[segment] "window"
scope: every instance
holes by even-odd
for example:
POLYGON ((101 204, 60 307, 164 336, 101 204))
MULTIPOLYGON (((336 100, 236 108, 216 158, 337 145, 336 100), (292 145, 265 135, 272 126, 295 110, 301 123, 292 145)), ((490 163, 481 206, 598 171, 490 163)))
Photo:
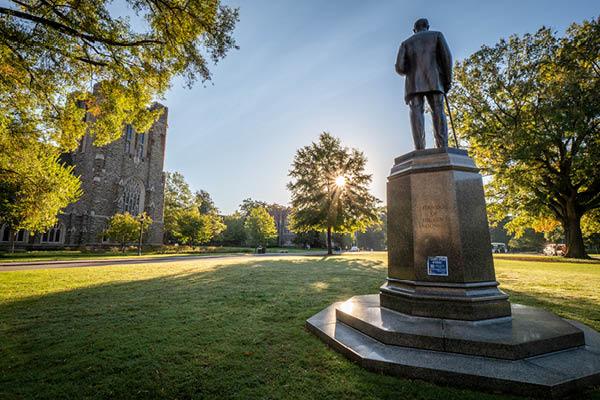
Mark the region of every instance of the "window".
POLYGON ((137 137, 137 157, 141 159, 144 157, 145 141, 145 134, 138 134, 137 137))
POLYGON ((131 152, 133 140, 133 128, 131 124, 127 124, 125 128, 125 153, 129 154, 131 152))
MULTIPOLYGON (((10 227, 5 224, 0 227, 0 241, 3 242, 10 242, 10 227)), ((17 232, 16 241, 17 242, 25 242, 28 237, 27 231, 23 229, 22 229, 17 232)))
POLYGON ((130 180, 125 186, 123 193, 122 204, 122 211, 127 212, 132 215, 138 215, 143 209, 143 187, 141 183, 135 180, 130 180))
POLYGON ((7 226, 9 225, 2 225, 1 230, 0 241, 5 242, 11 241, 10 240, 10 228, 7 226))
POLYGON ((42 243, 62 243, 62 235, 64 231, 64 228, 62 224, 58 223, 56 223, 53 228, 43 234, 41 239, 42 243))

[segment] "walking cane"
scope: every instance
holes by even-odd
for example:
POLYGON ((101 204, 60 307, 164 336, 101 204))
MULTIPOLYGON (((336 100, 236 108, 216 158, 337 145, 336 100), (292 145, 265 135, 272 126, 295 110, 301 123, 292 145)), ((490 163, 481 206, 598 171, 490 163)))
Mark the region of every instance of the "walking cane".
POLYGON ((448 113, 450 121, 454 139, 455 141, 456 148, 460 148, 458 142, 455 130, 452 116, 450 108, 448 99, 447 98, 446 93, 444 93, 444 97, 448 113))

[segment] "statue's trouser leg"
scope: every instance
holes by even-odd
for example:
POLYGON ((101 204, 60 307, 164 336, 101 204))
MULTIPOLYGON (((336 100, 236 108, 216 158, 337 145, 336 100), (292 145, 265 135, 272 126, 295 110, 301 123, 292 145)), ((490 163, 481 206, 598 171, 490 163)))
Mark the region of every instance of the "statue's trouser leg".
POLYGON ((428 103, 432 111, 432 116, 435 140, 437 148, 444 148, 448 147, 448 130, 446 118, 444 111, 444 94, 433 92, 426 95, 428 103))
POLYGON ((416 94, 409 100, 410 114, 410 119, 413 138, 416 150, 421 150, 425 148, 425 140, 424 117, 424 96, 421 94, 416 94))

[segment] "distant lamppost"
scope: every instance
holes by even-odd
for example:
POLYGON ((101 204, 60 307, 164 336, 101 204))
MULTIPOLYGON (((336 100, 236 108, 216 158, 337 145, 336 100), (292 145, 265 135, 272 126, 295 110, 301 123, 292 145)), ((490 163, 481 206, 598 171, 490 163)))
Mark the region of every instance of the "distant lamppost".
POLYGON ((148 224, 152 223, 152 219, 151 218, 146 212, 143 212, 137 216, 137 219, 139 223, 139 233, 138 252, 138 256, 142 256, 142 243, 144 227, 148 224))

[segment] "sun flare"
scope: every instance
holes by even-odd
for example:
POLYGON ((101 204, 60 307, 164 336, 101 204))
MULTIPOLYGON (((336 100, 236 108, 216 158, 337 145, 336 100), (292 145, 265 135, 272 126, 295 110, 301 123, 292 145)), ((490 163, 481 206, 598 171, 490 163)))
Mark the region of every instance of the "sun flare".
POLYGON ((335 181, 335 182, 338 187, 342 187, 344 186, 346 182, 346 178, 343 176, 338 176, 335 181))

